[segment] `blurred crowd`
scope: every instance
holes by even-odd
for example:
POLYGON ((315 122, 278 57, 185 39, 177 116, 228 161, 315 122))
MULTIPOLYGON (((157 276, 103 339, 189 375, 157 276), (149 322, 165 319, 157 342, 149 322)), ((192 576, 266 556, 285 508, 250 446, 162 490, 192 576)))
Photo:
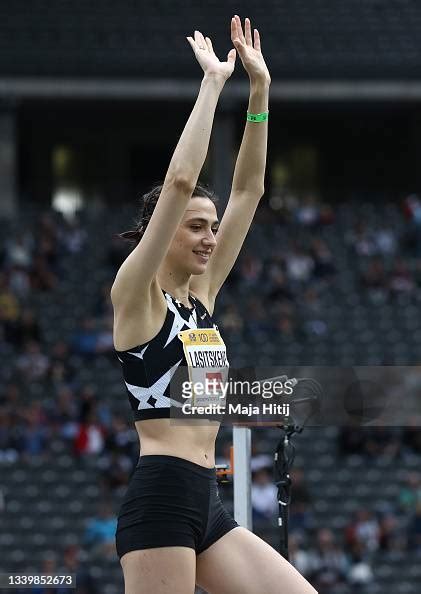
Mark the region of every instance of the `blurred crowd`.
MULTIPOLYGON (((363 506, 355 511, 342 531, 333 530, 327 527, 316 528, 313 502, 317 499, 317 493, 311 493, 306 483, 304 469, 296 467, 291 471, 292 491, 289 520, 289 548, 290 560, 320 593, 334 593, 339 585, 346 585, 358 591, 370 592, 369 587, 375 580, 375 564, 378 553, 392 554, 396 552, 412 551, 421 556, 421 471, 408 471, 393 504, 383 504, 372 509, 363 506)), ((278 515, 277 488, 273 481, 273 459, 266 455, 257 455, 252 458, 252 488, 251 493, 254 531, 259 535, 264 536, 268 522, 274 523, 273 519, 278 515)))
MULTIPOLYGON (((234 302, 229 302, 220 315, 221 325, 234 339, 247 340, 258 334, 276 331, 277 336, 304 340, 310 335, 325 336, 329 330, 323 315, 323 309, 319 298, 324 291, 328 291, 338 271, 334 260, 334 256, 328 244, 322 237, 321 231, 335 222, 335 212, 328 204, 320 204, 310 196, 301 203, 297 202, 290 197, 277 212, 275 224, 283 228, 292 223, 297 229, 297 235, 284 246, 273 245, 264 258, 246 245, 236 265, 227 280, 226 286, 245 296, 245 316, 240 314, 234 302)), ((274 224, 273 220, 268 220, 262 215, 262 224, 274 224)))
MULTIPOLYGON (((106 258, 110 281, 99 288, 96 303, 77 324, 70 339, 47 344, 37 311, 29 304, 33 294, 54 294, 63 276, 62 261, 69 255, 80 255, 87 246, 87 232, 76 218, 69 221, 51 212, 41 214, 32 228, 25 228, 13 237, 3 237, 0 246, 0 352, 13 352, 14 367, 0 369, 0 466, 12 466, 17 461, 36 456, 46 460, 54 454, 51 445, 58 439, 75 459, 95 458, 101 473, 101 486, 104 497, 96 516, 87 521, 83 547, 66 550, 64 563, 81 567, 81 582, 86 581, 86 591, 95 593, 95 586, 83 566, 84 554, 113 557, 115 520, 107 498, 124 493, 139 450, 138 439, 129 414, 122 416, 100 399, 96 386, 81 380, 79 363, 87 364, 98 356, 113 359, 112 314, 109 291, 115 273, 128 252, 120 240, 111 237, 106 258), (25 385, 41 385, 39 398, 27 401, 25 385)), ((289 202, 278 216, 280 224, 293 223, 313 233, 309 246, 293 240, 286 249, 275 248, 264 257, 245 249, 227 284, 246 296, 247 315, 242 317, 232 301, 228 300, 219 317, 224 332, 233 340, 276 329, 279 334, 304 339, 311 334, 322 336, 329 332, 318 296, 333 285, 338 271, 334 254, 316 230, 335 223, 335 210, 309 198, 302 203, 289 202)), ((375 551, 414 550, 421 554, 421 479, 418 473, 410 474, 394 507, 386 510, 359 509, 340 538, 328 528, 314 531, 312 505, 313 495, 307 490, 303 468, 293 471, 294 494, 290 520, 290 544, 292 561, 320 592, 333 592, 337 583, 368 584, 373 580, 372 555, 375 551)), ((363 221, 350 230, 344 241, 349 253, 361 262, 361 287, 376 301, 388 300, 400 293, 416 296, 421 286, 421 199, 413 194, 404 200, 402 206, 406 223, 403 235, 390 228, 370 228, 363 221), (416 264, 409 270, 408 257, 416 264)), ((337 445, 339 455, 359 454, 367 458, 384 455, 398 460, 408 452, 418 456, 421 452, 421 431, 415 426, 398 431, 345 429, 340 432, 337 445)), ((257 456, 253 461, 252 503, 255 526, 270 522, 277 514, 276 488, 273 482, 270 464, 257 456)), ((60 559, 47 558, 46 567, 56 567, 60 559)), ((5 506, 0 494, 0 512, 5 506)))

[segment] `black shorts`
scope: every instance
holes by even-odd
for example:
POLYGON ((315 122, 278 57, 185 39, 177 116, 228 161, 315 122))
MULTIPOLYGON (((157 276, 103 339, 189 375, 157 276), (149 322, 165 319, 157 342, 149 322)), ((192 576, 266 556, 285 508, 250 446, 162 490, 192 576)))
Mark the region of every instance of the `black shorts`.
POLYGON ((118 523, 116 533, 116 547, 119 558, 129 551, 151 548, 173 546, 184 546, 192 548, 199 554, 210 546, 225 534, 238 525, 224 507, 218 493, 215 468, 207 468, 178 457, 162 455, 141 456, 131 479, 118 514, 118 523))

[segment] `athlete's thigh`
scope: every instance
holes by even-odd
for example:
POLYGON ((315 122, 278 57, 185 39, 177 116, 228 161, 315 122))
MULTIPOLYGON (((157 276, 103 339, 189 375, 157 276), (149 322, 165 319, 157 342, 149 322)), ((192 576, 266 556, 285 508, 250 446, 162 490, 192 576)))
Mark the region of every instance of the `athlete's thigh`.
POLYGON ((196 582, 210 594, 263 594, 317 594, 317 592, 297 570, 267 543, 248 530, 242 527, 237 527, 226 534, 214 544, 197 556, 196 567, 196 582))
POLYGON ((195 576, 196 554, 193 548, 175 546, 131 551, 122 556, 120 561, 123 569, 125 585, 125 594, 194 594, 195 586, 195 576))

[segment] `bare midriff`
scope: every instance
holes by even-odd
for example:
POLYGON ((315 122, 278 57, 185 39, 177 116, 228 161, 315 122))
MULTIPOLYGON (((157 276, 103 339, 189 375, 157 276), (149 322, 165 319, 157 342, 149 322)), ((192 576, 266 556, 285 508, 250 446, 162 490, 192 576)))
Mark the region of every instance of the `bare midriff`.
POLYGON ((140 447, 140 456, 153 455, 167 455, 182 458, 208 468, 213 468, 215 464, 215 442, 218 432, 220 423, 216 421, 200 420, 202 419, 185 421, 165 418, 166 419, 152 419, 134 422, 139 435, 140 447))

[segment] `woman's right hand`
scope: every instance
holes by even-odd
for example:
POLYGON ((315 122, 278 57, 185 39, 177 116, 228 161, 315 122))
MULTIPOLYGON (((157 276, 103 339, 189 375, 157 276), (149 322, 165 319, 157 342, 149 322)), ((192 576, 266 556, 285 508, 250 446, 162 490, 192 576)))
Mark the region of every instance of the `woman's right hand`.
POLYGON ((226 62, 220 62, 213 49, 211 39, 208 37, 204 38, 200 31, 195 31, 194 35, 194 39, 191 37, 186 37, 193 50, 196 58, 204 72, 205 76, 219 76, 226 81, 231 75, 234 69, 236 56, 236 50, 232 48, 228 54, 226 62))

